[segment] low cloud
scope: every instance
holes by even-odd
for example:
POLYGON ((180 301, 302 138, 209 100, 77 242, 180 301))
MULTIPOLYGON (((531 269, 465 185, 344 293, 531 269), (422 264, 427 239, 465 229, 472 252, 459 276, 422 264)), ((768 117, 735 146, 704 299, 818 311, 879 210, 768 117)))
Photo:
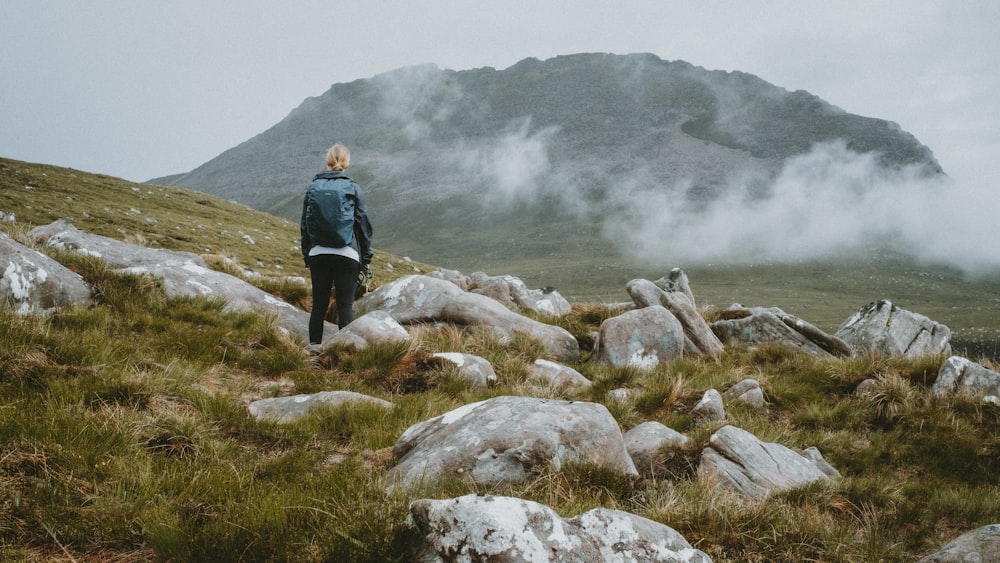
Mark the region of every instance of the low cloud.
POLYGON ((993 244, 1000 232, 997 220, 1000 204, 983 186, 960 184, 947 178, 926 178, 913 169, 889 171, 877 164, 875 155, 853 153, 842 142, 817 145, 810 153, 788 160, 781 173, 765 186, 749 178, 732 184, 723 196, 704 205, 691 204, 677 194, 683 190, 666 190, 652 184, 633 188, 628 205, 606 222, 605 233, 632 257, 653 263, 676 264, 789 262, 827 258, 887 245, 925 261, 956 267, 970 273, 986 273, 1000 270, 1000 248, 993 244))

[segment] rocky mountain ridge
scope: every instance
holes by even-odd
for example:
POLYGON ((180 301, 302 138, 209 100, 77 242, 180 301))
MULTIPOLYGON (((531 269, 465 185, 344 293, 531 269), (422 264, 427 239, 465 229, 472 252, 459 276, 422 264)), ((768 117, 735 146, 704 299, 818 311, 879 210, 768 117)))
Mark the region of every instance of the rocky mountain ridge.
POLYGON ((278 124, 189 172, 153 181, 209 192, 296 221, 302 192, 312 175, 321 169, 323 152, 334 142, 346 143, 355 154, 351 172, 367 190, 382 249, 463 270, 491 266, 503 273, 525 273, 511 267, 515 256, 529 260, 558 255, 567 262, 591 254, 622 256, 624 242, 615 236, 614 225, 639 218, 652 202, 666 197, 694 209, 737 188, 766 198, 771 182, 787 162, 825 144, 839 143, 847 154, 869 155, 881 169, 914 169, 925 176, 943 173, 931 150, 893 122, 850 114, 805 91, 789 91, 743 72, 710 71, 682 61, 665 61, 652 54, 613 55, 592 53, 522 61, 506 69, 443 70, 433 65, 410 67, 347 83, 336 83, 324 94, 306 100, 278 124))

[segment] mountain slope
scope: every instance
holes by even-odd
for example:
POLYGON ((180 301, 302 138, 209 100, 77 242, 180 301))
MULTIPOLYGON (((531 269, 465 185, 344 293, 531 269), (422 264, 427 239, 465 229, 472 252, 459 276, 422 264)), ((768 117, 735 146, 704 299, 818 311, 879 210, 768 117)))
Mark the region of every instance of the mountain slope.
POLYGON ((432 65, 404 68, 367 79, 333 85, 324 95, 308 99, 275 126, 188 173, 167 179, 171 184, 204 191, 296 220, 301 194, 313 174, 321 169, 324 150, 335 141, 347 144, 355 154, 351 171, 368 192, 380 245, 388 250, 458 269, 478 268, 534 276, 556 257, 566 266, 600 256, 615 264, 636 241, 619 236, 620 225, 651 220, 648 202, 664 200, 694 210, 735 190, 763 196, 786 164, 825 143, 840 143, 844 153, 869 155, 873 166, 883 170, 908 169, 922 176, 942 173, 930 150, 892 122, 849 114, 804 91, 790 92, 746 73, 710 71, 680 61, 668 62, 651 55, 579 54, 546 60, 526 59, 507 69, 441 70, 432 65))

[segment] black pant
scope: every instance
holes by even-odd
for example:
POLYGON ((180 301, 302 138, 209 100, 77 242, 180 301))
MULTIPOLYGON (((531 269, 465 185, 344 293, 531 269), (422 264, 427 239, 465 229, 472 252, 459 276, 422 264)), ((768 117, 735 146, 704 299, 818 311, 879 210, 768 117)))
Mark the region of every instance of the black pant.
POLYGON ((335 299, 337 310, 337 325, 341 328, 353 321, 353 307, 354 297, 360 265, 357 261, 341 255, 322 254, 310 257, 310 268, 312 288, 312 307, 309 324, 309 339, 312 344, 322 343, 325 316, 331 293, 331 285, 335 290, 335 299))

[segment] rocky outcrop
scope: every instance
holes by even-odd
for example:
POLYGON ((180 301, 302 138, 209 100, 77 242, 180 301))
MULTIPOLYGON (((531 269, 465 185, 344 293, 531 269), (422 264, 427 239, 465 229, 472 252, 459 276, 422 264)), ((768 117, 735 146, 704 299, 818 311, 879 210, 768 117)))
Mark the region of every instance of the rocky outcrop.
POLYGON ((933 393, 938 396, 944 396, 955 393, 962 392, 986 399, 992 397, 992 402, 1000 402, 1000 372, 994 371, 960 356, 951 356, 945 360, 939 370, 937 378, 932 387, 933 393))
POLYGON ((489 276, 482 272, 475 272, 469 276, 469 291, 490 297, 502 303, 509 308, 516 311, 528 311, 536 314, 558 316, 569 314, 572 306, 553 288, 549 288, 530 290, 521 279, 511 275, 489 276))
POLYGON ((656 477, 663 473, 664 463, 668 456, 666 452, 670 450, 682 447, 688 443, 689 439, 684 435, 659 422, 649 421, 638 425, 624 434, 626 448, 640 474, 646 477, 656 477))
POLYGON ((432 357, 438 358, 447 362, 455 367, 459 378, 470 383, 472 387, 478 389, 485 388, 497 381, 497 376, 491 363, 484 358, 470 354, 453 352, 434 353, 432 357))
POLYGON ((710 389, 705 391, 701 399, 693 408, 691 412, 693 420, 696 425, 705 425, 725 421, 726 415, 723 400, 721 395, 716 389, 710 389))
POLYGON ((646 369, 650 369, 662 363, 681 358, 685 348, 685 335, 680 321, 664 307, 657 305, 641 308, 605 320, 600 327, 596 347, 593 358, 598 361, 606 362, 615 366, 631 366, 646 369))
POLYGON ((391 483, 406 488, 439 482, 444 479, 470 480, 478 484, 520 483, 532 476, 560 468, 569 463, 586 463, 601 466, 626 475, 637 475, 636 469, 625 448, 620 427, 604 406, 596 403, 503 396, 467 405, 412 426, 405 431, 392 450, 397 463, 387 474, 391 483))
POLYGON ((838 478, 839 473, 821 458, 817 450, 810 451, 809 455, 800 454, 780 444, 763 442, 751 433, 733 426, 729 425, 719 429, 711 437, 708 445, 703 451, 698 471, 699 479, 727 487, 751 497, 761 498, 773 493, 805 485, 816 481, 838 478))
POLYGON ((408 522, 418 529, 424 540, 414 561, 422 563, 462 561, 532 562, 672 562, 710 563, 711 559, 704 553, 694 548, 685 538, 669 526, 626 512, 602 508, 594 509, 573 518, 564 519, 548 506, 519 498, 483 495, 467 495, 461 497, 441 500, 423 499, 411 502, 408 522))
MULTIPOLYGON (((61 220, 30 230, 29 236, 51 247, 60 248, 103 259, 110 268, 126 273, 151 276, 162 280, 165 292, 171 297, 217 297, 227 301, 226 309, 231 311, 256 310, 276 315, 280 327, 304 341, 308 339, 308 313, 285 302, 237 277, 209 269, 202 258, 192 253, 144 247, 81 231, 66 221, 61 220)), ((333 334, 337 330, 336 326, 328 323, 324 334, 333 334)))
POLYGON ((282 424, 293 422, 320 408, 335 408, 353 404, 359 404, 372 405, 390 410, 394 406, 387 401, 355 392, 345 391, 328 391, 312 394, 303 394, 292 396, 260 399, 249 404, 248 408, 250 415, 259 420, 273 421, 282 424))
POLYGON ((845 342, 824 332, 813 325, 778 308, 748 308, 738 305, 734 305, 720 312, 720 320, 711 324, 712 331, 724 342, 740 342, 750 344, 775 343, 797 349, 816 357, 850 357, 853 353, 852 348, 845 342))
POLYGON ((0 302, 5 303, 20 314, 30 314, 45 313, 57 308, 70 306, 75 304, 88 305, 93 303, 93 290, 79 275, 46 256, 15 241, 4 233, 0 233, 0 302))
POLYGON ((559 390, 566 390, 573 391, 592 387, 592 382, 577 371, 569 367, 543 359, 538 359, 528 367, 528 376, 530 380, 543 382, 553 388, 559 390))
POLYGON ((515 332, 523 332, 539 340, 554 361, 576 361, 579 357, 579 345, 574 337, 565 329, 536 321, 511 311, 498 302, 485 296, 464 291, 459 286, 445 280, 423 275, 408 275, 381 286, 356 302, 356 312, 363 314, 382 309, 403 325, 436 322, 443 322, 463 326, 478 326, 490 329, 505 336, 515 332))
POLYGON ((409 337, 407 330, 387 313, 383 311, 374 311, 356 318, 349 324, 333 334, 327 341, 328 345, 341 347, 348 350, 357 351, 365 349, 373 345, 378 345, 400 343, 408 341, 409 337))
POLYGON ((684 355, 714 355, 723 352, 723 344, 713 332, 709 325, 697 310, 685 276, 682 284, 675 280, 673 284, 664 282, 665 287, 679 287, 682 291, 667 291, 653 282, 640 279, 632 280, 627 284, 626 289, 637 307, 642 308, 659 305, 666 309, 679 320, 684 332, 684 355))
POLYGON ((742 380, 723 392, 722 396, 725 401, 735 403, 739 403, 755 409, 763 409, 765 406, 765 400, 763 391, 758 381, 751 378, 742 380))
POLYGON ((991 524, 963 534, 948 544, 939 551, 920 559, 917 563, 977 563, 1000 562, 1000 524, 991 524))
POLYGON ((951 332, 949 328, 924 316, 898 307, 888 300, 881 300, 863 306, 836 331, 835 336, 848 343, 856 354, 874 353, 889 356, 916 357, 931 355, 949 354, 951 350, 950 342, 951 332))
POLYGON ((499 302, 511 310, 517 312, 529 312, 540 315, 561 316, 571 313, 571 305, 555 288, 529 289, 520 278, 510 275, 490 276, 482 272, 475 272, 467 276, 455 270, 442 269, 428 274, 427 276, 450 281, 463 290, 489 297, 499 302))

